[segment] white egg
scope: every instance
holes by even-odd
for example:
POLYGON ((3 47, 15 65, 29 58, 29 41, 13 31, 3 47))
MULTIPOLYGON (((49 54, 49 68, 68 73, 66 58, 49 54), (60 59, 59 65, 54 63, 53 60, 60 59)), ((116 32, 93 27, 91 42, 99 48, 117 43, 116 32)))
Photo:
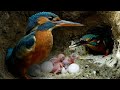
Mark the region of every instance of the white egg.
POLYGON ((41 72, 41 70, 40 65, 36 64, 33 65, 29 68, 28 73, 30 76, 39 76, 41 72))
POLYGON ((41 66, 41 71, 43 72, 47 72, 48 73, 52 71, 53 67, 53 65, 51 61, 46 61, 42 63, 41 66))
POLYGON ((61 71, 62 75, 63 74, 67 73, 67 70, 63 67, 61 71))
POLYGON ((78 73, 80 70, 80 68, 78 64, 74 63, 70 65, 69 65, 67 70, 68 70, 69 73, 78 73))

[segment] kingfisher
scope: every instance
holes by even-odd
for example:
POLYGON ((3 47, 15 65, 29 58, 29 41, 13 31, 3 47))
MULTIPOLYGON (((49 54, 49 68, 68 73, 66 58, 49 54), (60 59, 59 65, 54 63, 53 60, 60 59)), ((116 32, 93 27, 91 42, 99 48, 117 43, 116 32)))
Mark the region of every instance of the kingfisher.
POLYGON ((6 65, 8 69, 8 71, 14 75, 16 77, 22 78, 25 79, 30 79, 29 75, 27 73, 28 69, 34 64, 42 63, 49 55, 53 46, 53 39, 52 30, 55 28, 65 26, 84 26, 83 24, 75 22, 63 20, 61 20, 59 16, 51 12, 40 12, 35 14, 30 17, 29 18, 26 33, 26 35, 19 40, 14 48, 8 48, 6 58, 6 65))
POLYGON ((111 27, 107 25, 102 25, 98 26, 91 28, 88 30, 87 34, 83 35, 80 39, 80 40, 75 43, 74 46, 78 46, 83 45, 89 50, 89 52, 95 55, 105 55, 102 57, 104 57, 112 53, 113 46, 114 42, 112 34, 111 27))

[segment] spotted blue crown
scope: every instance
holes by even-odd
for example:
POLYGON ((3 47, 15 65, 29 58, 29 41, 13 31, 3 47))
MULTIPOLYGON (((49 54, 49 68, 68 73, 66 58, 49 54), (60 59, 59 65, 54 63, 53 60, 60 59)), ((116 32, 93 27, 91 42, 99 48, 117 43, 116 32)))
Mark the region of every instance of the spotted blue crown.
POLYGON ((53 17, 59 17, 55 14, 50 12, 41 12, 37 13, 31 16, 31 18, 30 16, 28 20, 27 31, 28 31, 32 29, 33 29, 33 28, 36 24, 37 23, 37 19, 42 16, 47 17, 47 18, 52 16, 53 17))

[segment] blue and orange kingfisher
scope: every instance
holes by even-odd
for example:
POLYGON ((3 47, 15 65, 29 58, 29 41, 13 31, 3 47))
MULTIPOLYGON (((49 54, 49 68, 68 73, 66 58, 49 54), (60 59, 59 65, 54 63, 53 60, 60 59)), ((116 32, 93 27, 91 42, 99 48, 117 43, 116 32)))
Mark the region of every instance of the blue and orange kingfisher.
POLYGON ((74 46, 76 47, 77 46, 84 45, 89 51, 91 53, 95 55, 103 55, 103 57, 104 57, 112 53, 113 45, 114 45, 114 41, 113 39, 111 27, 108 25, 100 25, 89 29, 87 33, 88 34, 83 35, 80 39, 79 41, 75 42, 74 46))
POLYGON ((6 60, 6 64, 8 68, 8 71, 12 73, 15 77, 26 78, 24 79, 29 79, 29 76, 27 75, 27 71, 31 65, 35 64, 40 63, 45 60, 48 56, 52 48, 53 44, 53 39, 52 30, 55 28, 63 26, 85 26, 82 24, 73 22, 64 20, 61 20, 58 15, 55 14, 50 12, 40 12, 33 15, 29 18, 29 19, 27 27, 27 33, 24 37, 23 36, 19 42, 18 40, 18 42, 14 48, 9 48, 7 52, 6 60))

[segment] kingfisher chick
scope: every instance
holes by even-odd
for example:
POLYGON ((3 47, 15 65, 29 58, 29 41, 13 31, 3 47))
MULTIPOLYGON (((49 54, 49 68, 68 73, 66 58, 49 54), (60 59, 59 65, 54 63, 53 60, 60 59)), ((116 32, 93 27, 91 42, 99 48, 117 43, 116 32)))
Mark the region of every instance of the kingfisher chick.
POLYGON ((37 64, 43 62, 48 56, 51 51, 53 44, 53 39, 52 30, 55 28, 63 26, 85 26, 82 24, 73 22, 64 20, 61 20, 59 16, 53 13, 49 12, 40 12, 33 15, 29 18, 29 19, 27 27, 27 34, 19 40, 14 48, 13 49, 9 48, 6 57, 6 64, 8 68, 8 71, 12 73, 15 77, 21 77, 19 78, 29 79, 29 76, 27 75, 27 71, 33 64, 37 64))
POLYGON ((104 26, 100 25, 102 26, 97 26, 93 28, 88 30, 88 33, 80 38, 80 41, 76 42, 75 45, 75 46, 84 45, 90 52, 91 53, 95 55, 99 55, 98 54, 106 56, 112 53, 113 46, 114 42, 112 38, 112 32, 110 27, 108 26, 104 26))

